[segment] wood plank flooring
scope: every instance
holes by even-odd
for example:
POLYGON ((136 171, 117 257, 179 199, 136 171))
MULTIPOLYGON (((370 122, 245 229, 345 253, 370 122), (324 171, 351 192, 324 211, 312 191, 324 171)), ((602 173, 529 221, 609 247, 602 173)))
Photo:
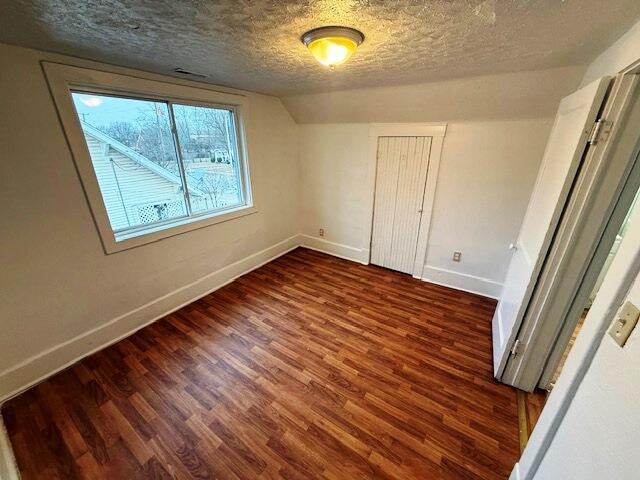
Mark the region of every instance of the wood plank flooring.
POLYGON ((495 301, 416 280, 411 277, 373 266, 364 266, 305 249, 297 249, 106 349, 87 358, 5 404, 3 413, 23 479, 68 479, 205 478, 236 479, 506 479, 519 454, 516 391, 492 381, 490 324, 495 301))

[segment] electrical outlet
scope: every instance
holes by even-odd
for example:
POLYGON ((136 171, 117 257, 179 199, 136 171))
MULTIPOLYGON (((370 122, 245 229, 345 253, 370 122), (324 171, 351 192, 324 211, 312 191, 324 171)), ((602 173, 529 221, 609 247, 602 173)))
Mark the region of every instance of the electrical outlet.
POLYGON ((319 231, 319 235, 320 237, 324 237, 325 232, 323 228, 320 228, 319 231))
POLYGON ((454 251, 456 252, 453 252, 453 256, 452 258, 454 262, 459 262, 461 261, 461 257, 462 253, 458 251, 454 251))

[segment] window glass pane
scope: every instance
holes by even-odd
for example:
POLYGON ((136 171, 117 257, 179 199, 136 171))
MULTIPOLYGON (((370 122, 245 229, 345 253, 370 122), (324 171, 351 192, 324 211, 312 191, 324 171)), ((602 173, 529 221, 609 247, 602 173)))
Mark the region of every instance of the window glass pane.
POLYGON ((199 213, 242 205, 244 201, 242 192, 233 111, 227 109, 173 104, 173 111, 178 134, 179 146, 184 166, 186 179, 193 213, 199 213))
POLYGON ((171 131, 171 121, 167 103, 161 102, 72 91, 72 97, 85 137, 93 165, 112 228, 115 232, 180 217, 187 215, 184 192, 179 169, 174 140, 171 131))

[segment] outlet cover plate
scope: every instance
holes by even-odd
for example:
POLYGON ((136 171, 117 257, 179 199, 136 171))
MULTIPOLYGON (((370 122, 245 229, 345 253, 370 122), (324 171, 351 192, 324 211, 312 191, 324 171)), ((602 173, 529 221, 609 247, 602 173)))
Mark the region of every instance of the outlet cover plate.
POLYGON ((640 316, 640 311, 634 304, 627 300, 618 312, 612 325, 609 330, 609 334, 616 342, 621 347, 623 347, 634 329, 640 316))

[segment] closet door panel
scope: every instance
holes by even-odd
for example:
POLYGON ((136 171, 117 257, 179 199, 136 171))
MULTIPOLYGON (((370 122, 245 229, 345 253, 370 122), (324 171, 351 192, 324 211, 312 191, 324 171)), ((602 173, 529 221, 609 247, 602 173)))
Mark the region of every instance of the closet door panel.
POLYGON ((415 257, 420 224, 428 164, 430 145, 430 137, 406 137, 406 148, 401 155, 392 238, 392 243, 389 268, 406 273, 412 273, 415 257))
POLYGON ((371 254, 371 263, 385 267, 391 254, 393 224, 395 211, 395 201, 397 193, 397 184, 400 155, 398 137, 380 137, 378 141, 378 155, 374 208, 374 215, 371 254))
POLYGON ((376 181, 373 229, 371 251, 371 263, 406 273, 412 273, 418 239, 431 144, 431 137, 380 137, 378 143, 376 181))

